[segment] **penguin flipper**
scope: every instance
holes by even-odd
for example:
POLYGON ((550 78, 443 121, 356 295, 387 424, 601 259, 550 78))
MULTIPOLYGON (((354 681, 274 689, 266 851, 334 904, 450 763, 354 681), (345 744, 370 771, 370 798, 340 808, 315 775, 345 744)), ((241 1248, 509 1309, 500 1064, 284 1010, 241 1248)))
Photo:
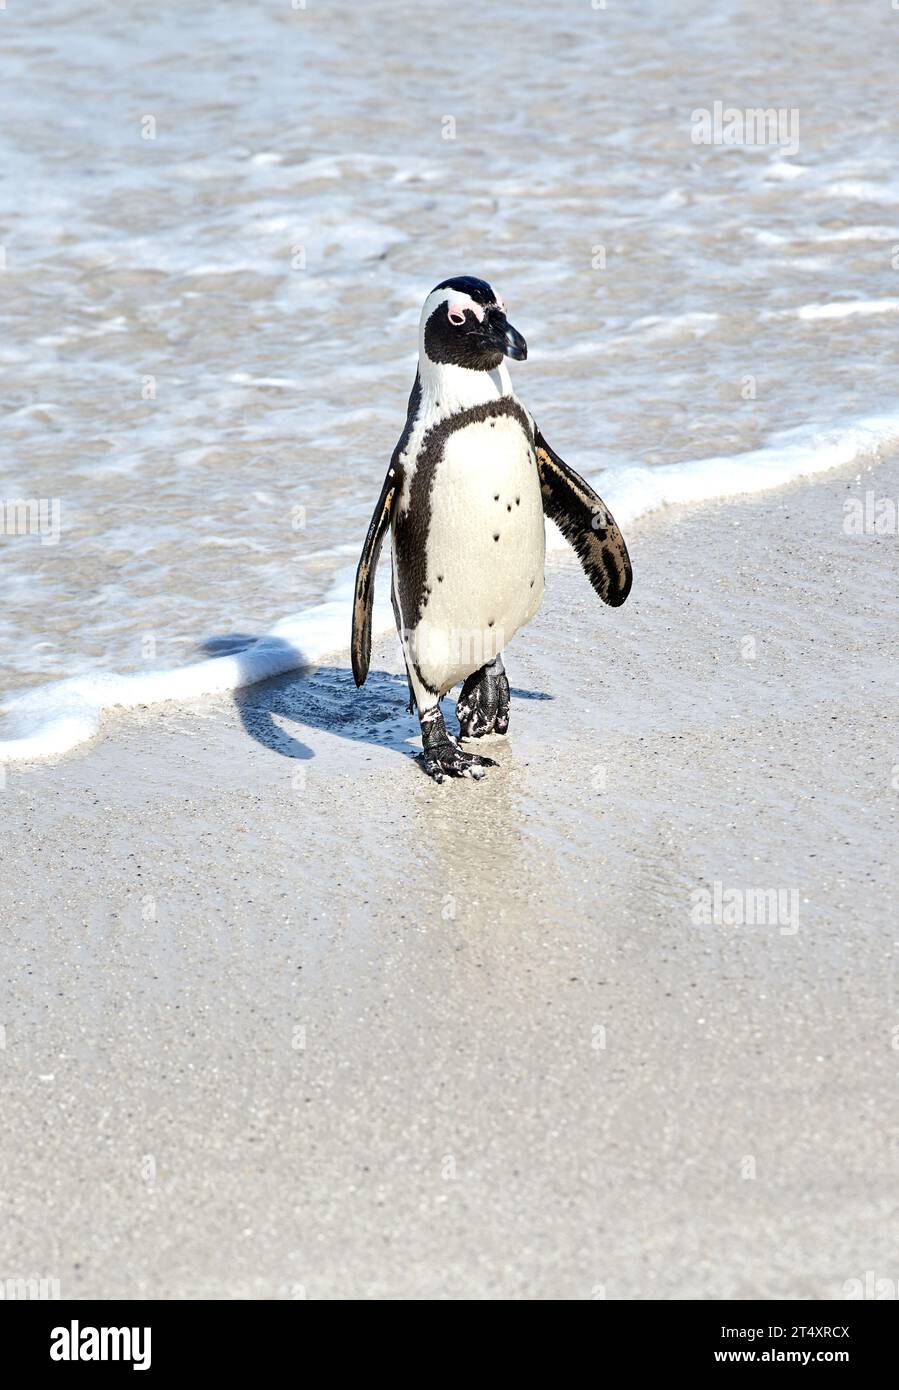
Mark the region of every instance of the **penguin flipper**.
POLYGON ((362 687, 368 675, 371 649, 372 617, 375 574, 383 540, 390 523, 391 510, 398 481, 396 467, 390 466, 370 522, 357 569, 354 594, 351 648, 352 671, 357 687, 362 687))
POLYGON ((624 539, 609 510, 591 487, 552 450, 539 430, 535 428, 535 448, 545 515, 555 522, 578 555, 587 578, 601 599, 610 606, 620 606, 627 599, 632 583, 632 569, 624 539))

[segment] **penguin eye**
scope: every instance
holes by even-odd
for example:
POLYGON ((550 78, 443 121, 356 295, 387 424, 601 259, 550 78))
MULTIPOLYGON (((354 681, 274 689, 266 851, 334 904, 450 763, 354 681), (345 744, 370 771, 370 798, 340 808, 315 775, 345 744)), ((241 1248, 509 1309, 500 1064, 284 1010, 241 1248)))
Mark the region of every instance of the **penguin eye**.
POLYGON ((451 323, 457 326, 461 326, 465 321, 465 314, 463 309, 457 305, 448 305, 448 317, 451 323))

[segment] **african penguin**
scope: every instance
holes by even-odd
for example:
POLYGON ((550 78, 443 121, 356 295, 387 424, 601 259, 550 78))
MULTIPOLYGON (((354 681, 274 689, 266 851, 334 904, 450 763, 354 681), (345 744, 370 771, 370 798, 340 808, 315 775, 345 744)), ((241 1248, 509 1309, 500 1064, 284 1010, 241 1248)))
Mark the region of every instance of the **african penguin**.
POLYGON ((505 358, 526 359, 526 340, 507 321, 504 302, 485 281, 464 275, 441 282, 426 298, 420 320, 418 370, 409 400, 405 426, 393 454, 367 534, 357 572, 353 612, 352 667, 357 686, 363 685, 369 670, 374 574, 387 526, 392 528, 392 602, 414 704, 421 724, 424 768, 439 783, 447 776, 481 777, 494 760, 465 751, 446 728, 439 701, 456 685, 463 684, 456 708, 462 739, 507 732, 511 699, 501 653, 518 629, 535 617, 544 593, 545 515, 555 521, 576 551, 591 584, 605 602, 616 607, 625 601, 631 588, 631 563, 621 533, 599 496, 552 450, 513 391, 505 358))

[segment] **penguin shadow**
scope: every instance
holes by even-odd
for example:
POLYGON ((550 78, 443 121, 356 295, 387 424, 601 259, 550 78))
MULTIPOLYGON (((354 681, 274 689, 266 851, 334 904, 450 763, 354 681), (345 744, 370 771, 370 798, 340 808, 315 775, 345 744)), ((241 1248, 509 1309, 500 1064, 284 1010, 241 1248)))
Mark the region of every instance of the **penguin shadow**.
MULTIPOLYGON (((234 703, 247 735, 274 753, 296 760, 311 760, 317 754, 289 725, 318 729, 364 744, 380 746, 407 755, 421 751, 414 742, 421 733, 417 714, 408 712, 408 687, 405 674, 371 669, 364 686, 357 689, 350 666, 318 665, 297 668, 284 674, 238 688, 234 693, 234 703)), ((234 633, 206 639, 199 647, 208 656, 233 655, 240 665, 241 655, 246 655, 246 679, 252 679, 254 667, 249 650, 258 639, 252 634, 234 633)), ((512 699, 548 701, 556 697, 543 692, 512 688, 512 699)), ((442 706, 448 729, 455 730, 455 698, 448 696, 442 706)), ((276 653, 280 644, 268 638, 267 648, 276 653)), ((296 655, 293 647, 283 642, 284 655, 296 655)))

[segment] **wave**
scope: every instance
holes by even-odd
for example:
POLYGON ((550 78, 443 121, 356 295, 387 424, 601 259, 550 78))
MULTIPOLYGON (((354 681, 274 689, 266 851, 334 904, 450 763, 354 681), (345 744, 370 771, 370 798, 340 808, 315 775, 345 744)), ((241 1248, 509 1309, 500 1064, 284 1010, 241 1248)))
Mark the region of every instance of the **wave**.
MULTIPOLYGON (((0 763, 39 760, 63 754, 96 737, 105 712, 226 693, 289 671, 315 665, 328 656, 348 651, 354 572, 342 571, 327 601, 280 620, 268 633, 244 646, 179 668, 122 675, 105 673, 69 678, 10 697, 1 706, 10 736, 0 742, 0 763)), ((626 525, 662 508, 758 493, 862 460, 899 445, 898 413, 860 419, 842 428, 825 431, 793 430, 775 435, 764 448, 744 453, 655 466, 612 466, 592 480, 620 524, 626 525)), ((394 630, 388 583, 382 577, 373 615, 373 635, 381 636, 394 630)), ((547 525, 548 551, 566 549, 566 543, 554 525, 547 525)))
POLYGON ((884 298, 875 300, 859 301, 837 301, 809 304, 798 308, 798 316, 803 319, 828 319, 893 312, 899 311, 899 298, 884 298))

